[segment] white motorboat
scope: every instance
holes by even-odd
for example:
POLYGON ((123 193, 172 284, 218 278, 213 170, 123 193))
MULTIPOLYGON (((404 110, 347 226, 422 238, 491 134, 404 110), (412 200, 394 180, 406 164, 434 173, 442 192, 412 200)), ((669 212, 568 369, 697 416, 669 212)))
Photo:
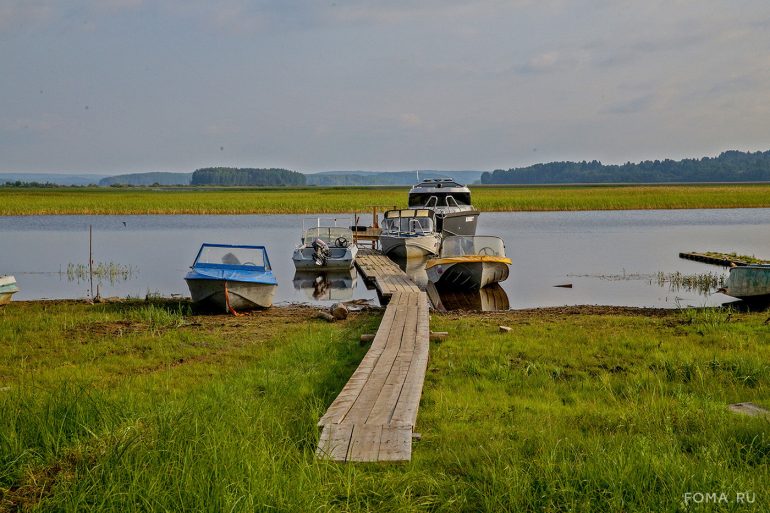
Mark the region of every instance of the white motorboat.
POLYGON ((381 233, 379 239, 382 250, 386 255, 401 258, 412 258, 438 254, 441 243, 441 235, 435 229, 434 212, 429 209, 403 209, 386 211, 381 226, 381 233))
POLYGON ((345 270, 353 267, 358 248, 354 242, 354 235, 350 227, 344 226, 337 226, 338 222, 346 220, 317 218, 311 221, 316 225, 308 228, 306 226, 308 219, 303 220, 301 244, 295 248, 292 257, 296 270, 345 270), (328 223, 322 226, 322 221, 328 223))

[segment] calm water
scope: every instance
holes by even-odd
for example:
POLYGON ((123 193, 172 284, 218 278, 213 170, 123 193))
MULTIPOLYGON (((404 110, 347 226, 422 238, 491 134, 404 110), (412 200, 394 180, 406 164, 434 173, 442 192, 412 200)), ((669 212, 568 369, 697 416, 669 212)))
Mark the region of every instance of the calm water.
MULTIPOLYGON (((731 251, 763 257, 770 257, 770 209, 516 213, 485 213, 480 217, 478 233, 502 236, 513 263, 510 278, 490 297, 475 298, 476 302, 504 303, 499 295, 506 296, 511 308, 584 304, 675 307, 722 304, 732 299, 720 294, 706 295, 649 282, 657 272, 692 274, 709 272, 726 273, 723 269, 677 258, 680 251, 731 251), (572 288, 554 287, 571 282, 572 288)), ((128 279, 98 279, 102 296, 144 296, 148 293, 189 295, 183 277, 202 242, 266 245, 279 285, 276 301, 326 302, 356 298, 376 298, 355 273, 323 277, 312 274, 295 275, 291 253, 301 234, 301 215, 256 216, 70 216, 0 217, 0 274, 14 274, 21 289, 15 299, 76 298, 89 296, 89 283, 67 275, 68 266, 88 263, 88 225, 93 225, 94 262, 112 263, 133 269, 128 279)), ((418 282, 425 280, 419 263, 411 262, 408 269, 418 282)))

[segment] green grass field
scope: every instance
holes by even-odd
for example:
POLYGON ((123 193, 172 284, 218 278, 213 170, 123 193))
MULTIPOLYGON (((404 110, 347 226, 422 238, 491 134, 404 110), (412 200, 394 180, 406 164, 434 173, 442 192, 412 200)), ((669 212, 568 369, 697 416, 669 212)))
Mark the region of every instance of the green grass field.
MULTIPOLYGON (((293 213, 370 212, 372 205, 405 207, 408 188, 368 188, 364 187, 332 188, 220 189, 203 190, 190 188, 169 189, 133 188, 118 189, 108 188, 0 188, 0 215, 97 214, 289 214, 293 213)), ((559 186, 519 187, 473 187, 474 206, 483 211, 532 211, 654 209, 770 207, 770 185, 750 185, 559 186)))
POLYGON ((767 511, 770 506, 770 422, 727 412, 726 404, 746 400, 770 407, 770 330, 766 315, 713 310, 653 311, 591 308, 432 316, 431 329, 450 332, 448 340, 431 346, 431 358, 416 429, 423 434, 408 464, 336 464, 314 460, 318 419, 342 387, 366 351, 358 345, 359 334, 376 329, 379 313, 356 314, 344 322, 329 324, 312 318, 312 309, 278 308, 242 317, 192 316, 186 303, 136 302, 96 305, 68 302, 13 303, 0 311, 0 511, 547 511, 671 512, 676 511, 767 511), (686 492, 726 494, 731 504, 684 504, 686 492), (738 493, 753 492, 755 503, 736 504, 738 493), (501 323, 513 327, 511 333, 498 333, 501 323))

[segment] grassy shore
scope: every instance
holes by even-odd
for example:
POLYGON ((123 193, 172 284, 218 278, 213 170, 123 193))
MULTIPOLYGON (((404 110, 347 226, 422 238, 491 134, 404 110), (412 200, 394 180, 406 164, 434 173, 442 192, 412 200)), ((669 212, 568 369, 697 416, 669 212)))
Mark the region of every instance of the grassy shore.
POLYGON ((242 317, 192 316, 186 303, 162 302, 93 305, 71 302, 13 303, 0 311, 0 511, 626 511, 767 511, 770 503, 770 422, 728 412, 726 404, 746 400, 770 407, 770 330, 765 315, 708 310, 671 311, 588 308, 549 309, 492 314, 432 315, 431 328, 450 332, 449 340, 433 346, 418 422, 422 437, 409 464, 337 464, 315 461, 316 423, 367 350, 358 346, 358 335, 376 329, 379 313, 361 313, 334 325, 313 319, 309 308, 279 308, 242 317), (686 492, 726 494, 731 504, 684 505, 686 492), (737 492, 756 493, 753 504, 736 504, 737 492), (511 333, 498 333, 501 323, 513 327, 511 333))
MULTIPOLYGON (((305 188, 245 189, 129 188, 125 189, 99 188, 0 188, 0 215, 99 214, 271 214, 353 212, 370 212, 372 205, 405 207, 408 188, 397 187, 383 188, 360 187, 334 188, 309 187, 305 188)), ((739 184, 731 185, 579 186, 489 187, 473 187, 474 205, 482 211, 544 211, 711 208, 770 207, 770 185, 739 184)))

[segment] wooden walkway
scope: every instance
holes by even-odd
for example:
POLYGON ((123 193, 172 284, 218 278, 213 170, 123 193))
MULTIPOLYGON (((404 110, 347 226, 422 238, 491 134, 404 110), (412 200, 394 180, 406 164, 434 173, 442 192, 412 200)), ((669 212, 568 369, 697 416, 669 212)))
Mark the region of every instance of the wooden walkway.
POLYGON ((361 249, 357 255, 355 263, 362 276, 366 282, 373 283, 377 290, 383 304, 387 304, 394 292, 420 292, 419 288, 401 269, 397 264, 381 253, 373 250, 361 249))
POLYGON ((357 264, 365 276, 370 276, 383 296, 387 295, 390 300, 369 351, 338 396, 318 423, 322 430, 316 454, 318 458, 340 461, 410 461, 412 438, 428 361, 429 341, 429 315, 427 295, 419 290, 394 263, 392 267, 380 261, 377 254, 366 255, 362 258, 359 253, 357 264))

